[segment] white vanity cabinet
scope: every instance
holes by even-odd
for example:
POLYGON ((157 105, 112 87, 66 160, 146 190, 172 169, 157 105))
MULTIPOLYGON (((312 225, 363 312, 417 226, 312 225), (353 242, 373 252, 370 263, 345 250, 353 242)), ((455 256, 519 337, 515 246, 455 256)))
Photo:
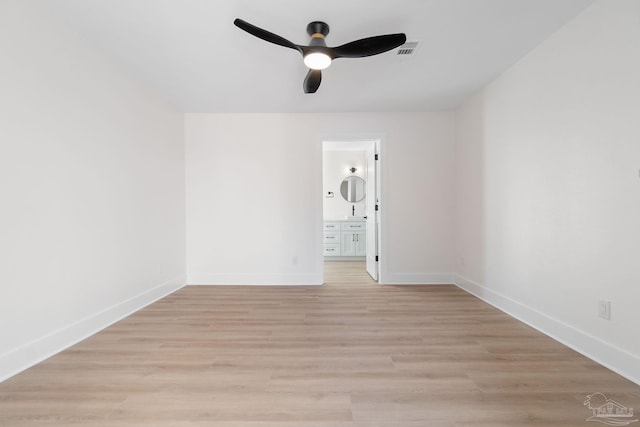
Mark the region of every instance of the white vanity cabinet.
POLYGON ((340 222, 337 221, 333 222, 324 222, 323 243, 323 250, 324 256, 341 256, 341 233, 340 222))
POLYGON ((361 258, 366 256, 366 223, 362 221, 346 220, 348 221, 324 221, 324 247, 323 252, 325 256, 332 257, 354 257, 361 258))
POLYGON ((365 243, 366 235, 364 231, 343 231, 341 234, 341 256, 366 256, 366 247, 365 243))

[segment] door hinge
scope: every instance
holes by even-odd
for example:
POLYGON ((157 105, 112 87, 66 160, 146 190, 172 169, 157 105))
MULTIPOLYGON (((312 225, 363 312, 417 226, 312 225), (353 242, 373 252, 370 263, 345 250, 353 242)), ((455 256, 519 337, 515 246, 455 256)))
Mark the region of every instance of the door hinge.
POLYGON ((375 160, 379 160, 379 156, 376 152, 375 156, 375 160))
POLYGON ((378 211, 379 209, 379 207, 376 203, 375 207, 375 211, 378 211))
POLYGON ((379 257, 380 256, 376 255, 375 260, 377 262, 379 262, 379 257))

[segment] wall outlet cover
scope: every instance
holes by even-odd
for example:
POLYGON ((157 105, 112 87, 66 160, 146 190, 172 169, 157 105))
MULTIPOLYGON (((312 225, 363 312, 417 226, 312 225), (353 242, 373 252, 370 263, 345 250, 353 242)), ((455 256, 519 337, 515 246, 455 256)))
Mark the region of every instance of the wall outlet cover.
POLYGON ((608 320, 612 319, 611 318, 611 302, 609 301, 604 300, 600 300, 598 304, 598 316, 603 319, 608 320))

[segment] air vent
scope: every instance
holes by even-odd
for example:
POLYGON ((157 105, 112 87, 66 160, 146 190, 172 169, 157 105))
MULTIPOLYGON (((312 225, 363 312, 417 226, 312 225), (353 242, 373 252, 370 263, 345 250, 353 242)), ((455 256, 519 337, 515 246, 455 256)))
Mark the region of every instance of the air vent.
POLYGON ((416 50, 418 46, 418 42, 417 41, 413 41, 411 42, 407 42, 399 47, 397 51, 397 55, 403 56, 412 55, 416 50))

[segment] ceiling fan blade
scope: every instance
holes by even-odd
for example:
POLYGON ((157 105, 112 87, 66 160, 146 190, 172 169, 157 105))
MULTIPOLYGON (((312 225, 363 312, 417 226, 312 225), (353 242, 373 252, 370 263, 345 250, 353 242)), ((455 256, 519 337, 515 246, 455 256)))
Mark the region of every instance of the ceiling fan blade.
POLYGON ((271 43, 296 50, 302 53, 302 49, 297 45, 286 39, 280 36, 260 28, 245 21, 238 18, 234 20, 234 24, 241 29, 259 38, 271 43))
POLYGON ((406 36, 403 32, 396 34, 390 34, 366 38, 351 42, 331 49, 333 58, 354 58, 370 56, 385 52, 400 46, 406 42, 406 36))
POLYGON ((309 69, 309 71, 306 76, 304 80, 303 87, 305 93, 315 93, 319 87, 322 79, 322 75, 320 70, 309 69))

